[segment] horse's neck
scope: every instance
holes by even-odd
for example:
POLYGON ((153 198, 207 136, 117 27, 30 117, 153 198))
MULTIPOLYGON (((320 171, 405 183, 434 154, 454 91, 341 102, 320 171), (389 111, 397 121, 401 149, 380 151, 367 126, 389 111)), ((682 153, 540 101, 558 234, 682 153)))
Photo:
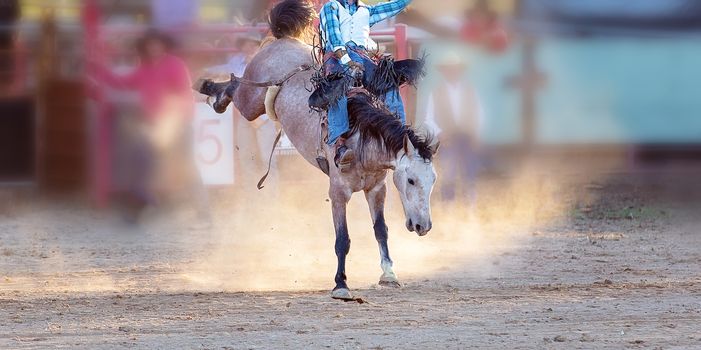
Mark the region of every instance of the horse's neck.
POLYGON ((388 154, 383 148, 383 147, 376 142, 370 142, 363 147, 360 145, 358 133, 349 140, 350 145, 358 155, 362 153, 362 164, 360 164, 366 171, 380 171, 393 170, 396 165, 398 156, 396 155, 388 154))

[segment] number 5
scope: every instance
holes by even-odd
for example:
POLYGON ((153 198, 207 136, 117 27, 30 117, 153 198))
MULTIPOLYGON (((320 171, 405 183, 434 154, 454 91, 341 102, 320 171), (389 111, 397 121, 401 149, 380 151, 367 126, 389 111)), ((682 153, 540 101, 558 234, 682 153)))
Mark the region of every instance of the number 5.
POLYGON ((215 127, 220 125, 220 120, 205 120, 201 122, 197 136, 196 143, 201 144, 207 142, 214 142, 216 149, 214 156, 210 159, 205 158, 201 153, 198 153, 197 157, 199 161, 207 165, 215 164, 220 160, 223 150, 223 146, 220 140, 215 134, 207 132, 207 126, 213 126, 215 127))

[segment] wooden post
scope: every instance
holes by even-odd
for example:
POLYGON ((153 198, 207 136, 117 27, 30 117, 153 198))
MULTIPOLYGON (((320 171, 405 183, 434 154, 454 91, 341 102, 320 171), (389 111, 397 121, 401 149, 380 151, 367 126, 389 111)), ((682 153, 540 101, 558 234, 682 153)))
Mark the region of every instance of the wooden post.
POLYGON ((545 75, 541 73, 537 66, 536 58, 537 46, 537 40, 533 37, 528 35, 523 38, 522 57, 522 75, 513 77, 509 81, 509 85, 520 90, 522 102, 521 105, 522 123, 522 137, 521 141, 525 149, 530 149, 536 143, 536 126, 537 108, 536 101, 538 89, 544 87, 546 83, 546 79, 545 75))
MULTIPOLYGON (((97 207, 104 207, 108 205, 109 195, 111 188, 111 135, 110 124, 108 120, 108 108, 105 102, 105 97, 101 89, 91 89, 90 96, 94 101, 95 107, 92 117, 94 121, 90 134, 90 141, 93 145, 90 157, 90 186, 94 202, 97 207)), ((86 69, 86 87, 90 83, 87 76, 97 76, 92 70, 91 63, 97 62, 101 64, 106 62, 101 45, 100 30, 101 12, 96 0, 84 0, 82 18, 85 36, 84 44, 86 69)))
POLYGON ((410 55, 409 49, 408 36, 408 26, 404 24, 397 24, 395 27, 395 34, 396 56, 395 56, 397 60, 401 60, 408 59, 410 55))
POLYGON ((35 162, 37 183, 42 187, 46 187, 48 180, 46 161, 47 157, 46 152, 46 124, 48 89, 47 85, 54 71, 52 68, 52 63, 56 55, 55 51, 56 35, 56 26, 53 14, 47 9, 42 15, 41 24, 41 32, 39 41, 38 58, 35 63, 37 75, 37 92, 36 129, 35 133, 36 141, 36 158, 35 162))

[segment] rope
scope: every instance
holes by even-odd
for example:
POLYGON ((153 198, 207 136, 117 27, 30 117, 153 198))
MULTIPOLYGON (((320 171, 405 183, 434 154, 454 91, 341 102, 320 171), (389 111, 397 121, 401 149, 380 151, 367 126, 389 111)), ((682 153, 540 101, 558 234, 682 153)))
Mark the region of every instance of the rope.
POLYGON ((267 171, 264 176, 260 179, 257 185, 258 190, 262 190, 264 187, 263 185, 265 181, 269 175, 271 171, 271 167, 272 161, 274 155, 275 149, 281 138, 283 132, 282 129, 278 132, 273 145, 269 159, 267 171))
POLYGON ((312 66, 306 64, 297 68, 283 77, 282 79, 275 80, 263 82, 257 82, 242 78, 236 77, 233 73, 231 76, 231 81, 236 81, 242 84, 252 86, 265 88, 275 86, 280 86, 282 85, 296 75, 302 72, 312 69, 312 66))
MULTIPOLYGON (((299 73, 312 69, 314 67, 304 64, 286 75, 281 79, 263 82, 257 82, 242 78, 236 77, 233 73, 231 76, 231 82, 235 81, 241 84, 264 88, 268 88, 276 86, 282 86, 286 82, 299 73)), ((277 134, 277 135, 273 144, 268 163, 267 171, 259 181, 257 185, 258 190, 262 190, 264 188, 264 184, 271 171, 272 161, 276 147, 280 140, 283 132, 281 129, 277 134)))

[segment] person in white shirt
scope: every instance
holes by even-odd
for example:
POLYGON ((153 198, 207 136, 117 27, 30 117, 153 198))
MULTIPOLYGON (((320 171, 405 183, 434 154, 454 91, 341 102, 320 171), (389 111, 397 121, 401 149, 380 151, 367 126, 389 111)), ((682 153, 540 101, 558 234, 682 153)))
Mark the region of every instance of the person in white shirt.
POLYGON ((443 200, 450 201, 465 199, 472 206, 476 200, 475 185, 479 163, 478 153, 480 128, 483 123, 484 114, 478 93, 466 78, 467 65, 461 56, 454 53, 447 53, 437 64, 440 80, 438 86, 433 90, 428 99, 424 126, 441 140, 441 153, 439 163, 441 178, 441 192, 443 200))

